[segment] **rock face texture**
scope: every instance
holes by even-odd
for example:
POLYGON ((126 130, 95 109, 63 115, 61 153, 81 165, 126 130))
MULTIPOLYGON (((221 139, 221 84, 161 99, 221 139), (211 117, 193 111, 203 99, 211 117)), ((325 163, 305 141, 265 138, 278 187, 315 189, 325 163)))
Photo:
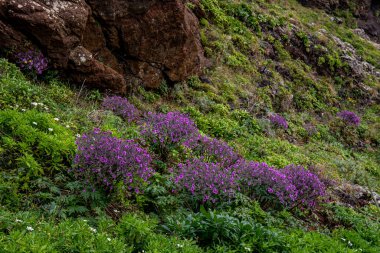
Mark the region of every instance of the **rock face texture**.
POLYGON ((380 12, 380 0, 299 0, 302 4, 328 10, 329 11, 333 11, 337 9, 347 9, 351 11, 354 16, 358 18, 358 24, 360 28, 361 28, 376 41, 380 43, 380 17, 378 13, 380 12))
POLYGON ((9 52, 18 52, 29 49, 39 49, 48 57, 51 68, 62 70, 75 82, 84 83, 88 86, 112 90, 116 92, 124 93, 129 85, 139 84, 153 88, 158 87, 163 79, 174 82, 180 81, 191 75, 199 74, 205 62, 199 36, 198 20, 182 0, 28 0, 0 0, 0 48, 9 52))

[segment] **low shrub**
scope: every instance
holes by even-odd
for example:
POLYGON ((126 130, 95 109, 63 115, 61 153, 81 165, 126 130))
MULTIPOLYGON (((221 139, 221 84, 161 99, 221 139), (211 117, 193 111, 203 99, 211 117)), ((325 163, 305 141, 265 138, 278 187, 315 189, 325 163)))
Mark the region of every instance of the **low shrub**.
POLYGON ((281 128, 286 129, 288 128, 288 124, 285 118, 278 114, 273 114, 269 116, 269 119, 271 123, 277 127, 281 128))
POLYGON ((346 124, 353 126, 359 126, 361 120, 360 117, 353 112, 349 111, 342 111, 338 113, 337 116, 343 120, 346 124))
POLYGON ((240 190, 245 194, 260 201, 265 204, 276 202, 288 207, 292 205, 297 198, 297 191, 295 186, 287 179, 285 175, 278 170, 265 164, 265 163, 249 162, 242 160, 232 166, 239 178, 240 190))
POLYGON ((224 166, 229 166, 235 163, 239 159, 239 155, 225 142, 217 139, 201 135, 197 135, 188 139, 188 140, 184 142, 184 146, 192 150, 193 155, 204 161, 209 162, 213 162, 222 164, 224 166))
POLYGON ((126 99, 118 96, 109 96, 111 97, 106 97, 103 101, 102 106, 104 109, 109 110, 113 112, 118 116, 129 122, 130 122, 134 121, 138 119, 140 113, 139 110, 126 99))
POLYGON ((78 151, 74 161, 74 167, 73 171, 78 178, 82 178, 94 186, 98 186, 110 191, 120 182, 125 184, 129 190, 134 189, 137 193, 142 183, 147 182, 155 171, 149 167, 152 159, 148 152, 132 140, 125 140, 113 137, 111 132, 103 132, 99 129, 95 129, 91 132, 83 135, 77 139, 76 143, 78 147, 78 151))
POLYGON ((195 124, 187 115, 177 112, 170 112, 166 114, 149 112, 141 123, 141 134, 145 140, 152 144, 155 151, 160 154, 161 158, 164 160, 166 160, 171 149, 178 147, 186 140, 190 137, 194 135, 198 134, 198 130, 195 124))
POLYGON ((302 167, 302 166, 290 165, 281 170, 281 171, 291 183, 296 187, 297 197, 293 206, 306 206, 311 208, 315 206, 318 198, 325 195, 325 186, 316 175, 302 167))
POLYGON ((199 159, 192 159, 180 164, 176 167, 171 169, 172 175, 172 179, 178 191, 186 190, 192 194, 197 201, 204 203, 210 201, 214 203, 218 200, 232 197, 237 188, 236 173, 229 168, 217 163, 213 163, 205 162, 199 159))

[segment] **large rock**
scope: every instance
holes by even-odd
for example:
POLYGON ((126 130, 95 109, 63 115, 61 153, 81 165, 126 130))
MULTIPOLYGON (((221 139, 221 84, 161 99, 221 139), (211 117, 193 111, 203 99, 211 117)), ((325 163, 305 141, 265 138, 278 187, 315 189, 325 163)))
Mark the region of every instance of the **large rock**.
POLYGON ((200 43, 198 21, 194 14, 186 6, 182 0, 82 0, 0 0, 0 48, 16 52, 34 48, 41 50, 48 58, 52 68, 64 71, 72 80, 94 87, 109 89, 119 92, 125 92, 127 84, 137 82, 152 88, 158 87, 163 79, 174 82, 183 80, 189 76, 199 74, 204 64, 203 50, 200 43))

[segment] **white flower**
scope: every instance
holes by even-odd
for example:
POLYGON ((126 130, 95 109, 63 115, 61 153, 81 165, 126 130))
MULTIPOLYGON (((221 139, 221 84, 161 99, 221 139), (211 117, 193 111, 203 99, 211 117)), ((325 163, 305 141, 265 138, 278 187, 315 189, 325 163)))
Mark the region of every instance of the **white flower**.
POLYGON ((37 125, 37 123, 36 122, 32 122, 33 125, 37 125))
POLYGON ((30 231, 31 232, 35 230, 31 227, 31 226, 27 226, 26 230, 30 231))
POLYGON ((22 112, 25 112, 27 110, 25 109, 21 109, 22 112))
POLYGON ((76 134, 76 137, 79 138, 82 136, 80 134, 76 134))
POLYGON ((348 240, 348 245, 351 247, 354 245, 349 241, 348 240))
POLYGON ((113 210, 115 213, 119 213, 119 211, 115 209, 113 210))
POLYGON ((68 125, 65 126, 66 128, 70 128, 70 126, 68 125))
POLYGON ((39 104, 35 102, 32 102, 31 105, 36 106, 39 104))
POLYGON ((346 239, 345 238, 341 238, 342 241, 346 241, 346 239))
POLYGON ((98 231, 94 228, 90 227, 91 232, 96 233, 98 231))
POLYGON ((177 247, 181 248, 185 245, 180 244, 177 244, 177 247))
POLYGON ((48 128, 48 129, 51 133, 53 130, 53 128, 48 128))
POLYGON ((111 238, 107 238, 108 241, 111 241, 111 238))
POLYGON ((54 118, 55 121, 59 121, 59 118, 54 118))
POLYGON ((14 221, 17 223, 22 223, 24 221, 17 219, 14 221))

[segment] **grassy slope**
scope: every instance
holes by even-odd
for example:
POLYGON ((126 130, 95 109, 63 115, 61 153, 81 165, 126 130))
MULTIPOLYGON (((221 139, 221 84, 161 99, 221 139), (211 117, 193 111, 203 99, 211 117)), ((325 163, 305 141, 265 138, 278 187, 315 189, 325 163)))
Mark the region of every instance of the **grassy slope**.
MULTIPOLYGON (((208 224, 205 229, 210 234, 214 225, 224 240, 205 245, 198 236, 198 243, 206 250, 219 252, 265 252, 282 251, 305 252, 354 252, 360 249, 366 252, 378 252, 380 245, 377 237, 379 212, 374 205, 356 209, 328 204, 315 213, 262 210, 257 203, 246 200, 217 208, 218 219, 211 219, 210 211, 196 214, 181 207, 181 201, 160 194, 160 177, 156 178, 155 195, 151 192, 142 197, 126 200, 117 194, 108 199, 101 193, 88 194, 81 192, 81 183, 66 174, 71 162, 64 159, 73 149, 75 136, 96 127, 113 131, 118 137, 133 138, 139 136, 137 127, 126 123, 118 117, 100 109, 101 94, 95 91, 79 91, 50 77, 40 82, 29 81, 14 65, 0 60, 0 106, 3 118, 19 118, 10 125, 27 138, 19 143, 29 143, 28 136, 38 136, 42 145, 53 147, 39 154, 36 161, 30 158, 36 147, 10 142, 2 132, 0 155, 2 159, 16 153, 17 161, 1 162, 0 197, 0 247, 7 252, 89 252, 132 252, 131 248, 153 252, 190 252, 202 251, 193 244, 197 238, 179 229, 171 229, 172 236, 165 235, 156 223, 172 224, 170 220, 192 227, 208 224), (255 225, 253 237, 243 244, 234 242, 231 228, 239 225, 230 217, 235 217, 255 225), (134 211, 116 224, 108 217, 113 209, 134 211), (18 125, 29 125, 33 122, 39 123, 37 128, 17 128, 18 125), (58 160, 48 161, 54 152, 58 160), (33 232, 26 231, 27 225, 35 228, 33 232), (35 165, 41 160, 46 160, 43 166, 35 165), (97 227, 97 233, 91 232, 90 227, 97 227), (181 235, 194 241, 178 239, 181 235), (31 102, 44 103, 34 107, 31 102), (52 134, 47 128, 54 128, 52 134)), ((225 140, 247 159, 262 161, 280 168, 291 163, 314 167, 324 175, 339 181, 347 180, 380 191, 379 144, 380 106, 375 104, 363 105, 352 87, 343 98, 338 93, 344 83, 336 81, 343 78, 338 72, 327 75, 317 74, 316 68, 292 57, 271 33, 273 27, 295 24, 306 34, 313 34, 322 28, 352 44, 362 57, 376 66, 380 61, 380 52, 370 43, 360 38, 344 25, 337 25, 323 12, 302 7, 295 0, 276 3, 257 1, 247 4, 255 18, 252 26, 239 17, 247 14, 241 4, 251 1, 222 1, 204 0, 203 5, 208 17, 202 20, 202 40, 207 54, 214 66, 205 73, 212 83, 204 83, 195 77, 172 88, 164 84, 158 92, 136 88, 128 98, 142 111, 166 111, 179 110, 190 114, 201 131, 211 136, 225 140), (355 111, 363 118, 359 128, 342 128, 334 114, 344 109, 355 111), (276 129, 268 123, 267 116, 271 112, 280 112, 289 122, 289 130, 276 129), (279 57, 270 60, 265 54, 267 45, 262 42, 270 43, 279 57), (294 99, 285 109, 281 104, 292 94, 294 99), (293 74, 291 79, 285 79, 281 68, 293 74), (271 86, 259 87, 263 79, 269 79, 271 86), (263 66, 272 73, 268 78, 261 71, 263 66), (304 125, 312 125, 314 130, 310 133, 304 125)), ((371 87, 379 88, 379 81, 371 78, 365 81, 371 87)), ((331 50, 337 50, 331 43, 331 50)))

